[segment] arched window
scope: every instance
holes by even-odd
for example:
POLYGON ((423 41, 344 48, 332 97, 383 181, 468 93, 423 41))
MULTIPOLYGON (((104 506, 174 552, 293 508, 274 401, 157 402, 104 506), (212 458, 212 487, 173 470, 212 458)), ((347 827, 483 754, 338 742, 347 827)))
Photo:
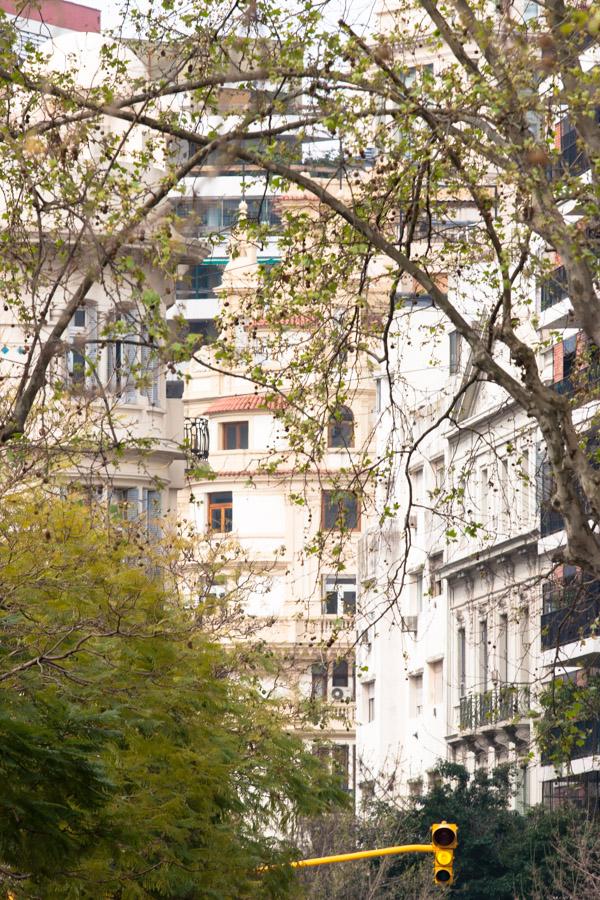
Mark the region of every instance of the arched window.
POLYGON ((331 415, 328 424, 328 447, 333 448, 346 448, 354 446, 354 417, 350 408, 342 406, 331 415))

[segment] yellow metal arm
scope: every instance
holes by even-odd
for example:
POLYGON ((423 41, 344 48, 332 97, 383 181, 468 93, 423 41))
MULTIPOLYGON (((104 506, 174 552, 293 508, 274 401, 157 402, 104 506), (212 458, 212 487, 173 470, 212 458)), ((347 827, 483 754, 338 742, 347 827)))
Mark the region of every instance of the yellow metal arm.
POLYGON ((360 851, 323 857, 300 860, 289 863, 293 867, 302 867, 315 866, 333 863, 390 855, 413 852, 433 853, 436 850, 432 844, 412 844, 408 845, 402 845, 370 850, 360 851))

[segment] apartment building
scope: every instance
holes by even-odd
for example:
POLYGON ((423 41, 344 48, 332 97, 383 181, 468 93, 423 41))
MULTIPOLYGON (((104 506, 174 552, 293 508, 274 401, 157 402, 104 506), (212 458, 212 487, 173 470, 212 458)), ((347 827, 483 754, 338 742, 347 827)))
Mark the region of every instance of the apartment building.
MULTIPOLYGON (((306 468, 296 454, 290 454, 284 429, 264 394, 243 377, 221 371, 211 358, 209 346, 200 361, 190 363, 184 401, 191 451, 206 462, 206 469, 188 472, 190 495, 183 500, 182 513, 194 523, 199 533, 228 545, 232 539, 260 578, 242 599, 248 619, 255 623, 255 637, 264 640, 276 659, 277 676, 265 676, 265 687, 289 701, 290 714, 317 752, 332 754, 335 764, 342 770, 349 790, 355 787, 355 711, 354 628, 357 582, 356 547, 366 525, 357 493, 339 489, 340 471, 350 469, 354 451, 368 440, 374 394, 369 377, 351 386, 352 403, 329 423, 322 463, 306 468), (318 532, 336 544, 343 519, 342 556, 319 558, 307 549, 318 532), (275 471, 268 465, 277 456, 282 461, 275 471)), ((236 255, 225 265, 222 283, 217 292, 233 318, 247 293, 257 289, 258 263, 256 247, 238 233, 232 237, 236 255)), ((256 358, 266 364, 260 323, 252 339, 247 332, 242 319, 229 338, 255 347, 256 358)), ((290 322, 287 352, 292 354, 301 336, 302 323, 290 322)), ((221 588, 226 595, 235 579, 234 572, 221 588)))
POLYGON ((5 13, 8 20, 17 29, 20 53, 26 53, 57 37, 79 32, 101 33, 101 13, 98 9, 65 0, 38 0, 38 2, 20 3, 13 0, 0 0, 0 9, 5 13))
MULTIPOLYGON (((396 464, 381 492, 379 508, 396 506, 398 513, 383 530, 374 529, 362 539, 359 578, 362 588, 359 603, 362 630, 358 659, 361 675, 357 709, 359 776, 364 790, 403 795, 419 794, 432 784, 436 764, 441 758, 488 768, 508 760, 520 767, 519 806, 540 800, 540 775, 530 759, 532 698, 541 676, 539 653, 541 588, 536 509, 537 437, 529 421, 496 386, 479 380, 466 389, 450 417, 443 421, 453 397, 471 376, 468 348, 444 321, 427 295, 400 291, 394 345, 400 348, 391 380, 381 372, 379 452, 392 450, 396 464), (431 333, 439 335, 436 348, 431 347, 431 333)), ((474 273, 468 290, 461 286, 464 315, 478 308, 481 279, 474 273)), ((447 291, 458 290, 450 275, 447 291)))
MULTIPOLYGON (((108 266, 77 308, 48 371, 43 406, 34 408, 28 427, 28 437, 35 445, 50 441, 49 460, 57 459, 57 471, 52 473, 67 483, 77 483, 83 490, 128 517, 145 521, 148 532, 157 533, 162 516, 176 513, 178 491, 184 487, 185 463, 182 382, 167 380, 165 367, 152 348, 152 338, 148 330, 148 314, 134 279, 124 279, 108 266)), ((31 233, 32 258, 38 250, 44 264, 34 281, 24 272, 21 296, 4 304, 0 314, 0 374, 7 403, 24 369, 35 361, 36 346, 44 345, 63 310, 96 258, 97 246, 104 238, 100 216, 93 222, 95 242, 70 231, 68 223, 48 221, 53 240, 40 250, 36 230, 31 233), (80 247, 65 266, 60 247, 71 240, 80 247)), ((97 32, 80 30, 56 35, 49 50, 48 67, 60 71, 76 62, 81 86, 92 84, 102 70, 103 39, 97 32)), ((164 315, 175 300, 175 279, 154 265, 148 253, 145 235, 134 233, 122 250, 132 268, 141 269, 145 290, 157 299, 157 313, 164 315)), ((208 244, 198 240, 188 242, 178 259, 180 271, 200 261, 208 253, 208 244)), ((123 144, 122 166, 142 147, 144 135, 133 129, 123 144)), ((121 50, 123 64, 137 75, 143 73, 143 62, 126 47, 121 50)), ((146 172, 148 180, 161 178, 159 164, 146 172)), ((10 203, 10 191, 6 191, 3 202, 10 203)), ((150 234, 153 223, 146 225, 150 234)))

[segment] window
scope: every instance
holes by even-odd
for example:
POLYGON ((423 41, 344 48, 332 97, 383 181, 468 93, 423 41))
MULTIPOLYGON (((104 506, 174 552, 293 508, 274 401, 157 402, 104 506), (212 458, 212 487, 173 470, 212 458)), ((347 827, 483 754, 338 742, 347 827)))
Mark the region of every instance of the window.
POLYGON ((504 684, 508 683, 508 614, 500 614, 499 631, 498 653, 499 661, 499 679, 504 684))
POLYGON ((232 492, 215 492, 208 495, 209 499, 208 508, 208 527, 215 532, 224 533, 231 532, 233 527, 232 504, 232 492))
POLYGON ((443 555, 441 553, 433 555, 429 559, 429 571, 430 593, 431 597, 436 597, 441 595, 442 591, 442 577, 440 572, 443 562, 443 555))
POLYGON ((221 285, 224 271, 224 264, 218 265, 207 263, 195 265, 187 277, 177 282, 176 289, 176 294, 178 299, 207 299, 217 297, 216 290, 221 285))
POLYGON ((466 693, 466 632, 464 628, 459 628, 457 635, 457 672, 459 688, 459 697, 464 697, 466 693))
POLYGON ((158 520, 161 514, 161 496, 160 491, 147 489, 144 489, 143 499, 144 503, 144 510, 146 522, 147 537, 156 539, 161 537, 161 528, 158 520))
POLYGON ((355 576, 344 576, 330 575, 325 577, 324 582, 324 597, 322 607, 323 615, 353 615, 356 610, 356 580, 355 576))
POLYGON ((222 424, 222 445, 224 450, 248 449, 248 421, 241 421, 239 422, 230 422, 222 424))
POLYGON ((419 66, 413 66, 407 67, 403 75, 400 76, 406 88, 411 88, 416 85, 417 80, 423 80, 424 73, 433 74, 433 64, 427 64, 419 66))
POLYGON ((490 507, 490 496, 489 487, 490 489, 489 475, 487 467, 480 468, 480 509, 482 517, 484 523, 489 520, 490 507))
POLYGON ((521 513, 524 524, 527 526, 530 515, 530 495, 532 488, 529 472, 530 468, 529 452, 526 448, 521 454, 519 475, 520 481, 521 501, 521 513))
POLYGON ((82 386, 88 381, 92 381, 94 375, 98 353, 97 328, 97 311, 93 305, 76 308, 67 331, 69 347, 67 355, 67 371, 71 384, 82 386))
POLYGON ((324 700, 327 698, 327 667, 321 664, 314 664, 311 669, 311 699, 324 700))
POLYGON ((567 297, 569 292, 566 273, 564 266, 559 266, 549 275, 541 281, 541 312, 551 307, 567 297))
POLYGON ((365 689, 367 698, 367 721, 370 722, 374 721, 375 717, 375 682, 372 681, 365 685, 365 689))
POLYGON ((139 514, 139 492, 138 488, 113 488, 110 493, 110 510, 120 518, 125 519, 132 520, 137 518, 139 514))
POLYGON ((359 529, 359 511, 357 494, 350 491, 324 491, 322 497, 322 527, 327 530, 346 530, 353 531, 359 529))
POLYGON ((348 661, 344 659, 334 662, 332 677, 332 687, 349 687, 349 668, 348 661))
POLYGON ((482 691, 487 690, 489 669, 488 626, 487 619, 482 619, 479 624, 480 630, 479 659, 479 675, 480 687, 482 691))
POLYGON ((421 507, 424 499, 423 495, 424 475, 422 467, 411 472, 409 476, 411 485, 411 501, 413 505, 410 524, 418 532, 421 526, 420 520, 422 513, 421 507))
POLYGON ((542 782, 542 804, 552 809, 557 809, 571 804, 576 808, 587 812, 597 813, 600 803, 600 771, 591 771, 583 774, 542 782))
POLYGON ((410 797, 418 797, 422 796, 423 790, 423 782, 421 778, 417 779, 412 779, 408 782, 409 792, 410 797))
POLYGON ((414 607, 418 615, 423 610, 423 571, 421 570, 412 575, 412 579, 414 602, 414 607))
POLYGON ((433 490, 434 497, 439 497, 441 494, 444 486, 445 478, 445 466, 443 457, 432 462, 433 475, 434 479, 434 492, 433 490))
POLYGON ((377 378, 375 382, 376 393, 375 412, 378 414, 382 412, 382 378, 377 378))
POLYGON ((411 676, 409 676, 409 714, 412 719, 421 715, 423 710, 423 674, 419 673, 411 676))
POLYGON ((347 789, 349 782, 349 745, 345 744, 334 744, 332 748, 332 764, 333 772, 341 778, 343 786, 347 789))
POLYGON ((429 694, 430 702, 433 706, 437 706, 441 704, 443 700, 443 660, 438 660, 429 664, 428 681, 429 679, 429 694))
POLYGON ((461 336, 456 330, 449 333, 449 374, 453 375, 460 371, 461 360, 461 336))
POLYGON ((113 323, 112 328, 113 335, 108 344, 108 361, 107 365, 108 385, 116 394, 121 395, 125 403, 133 403, 136 399, 136 369, 140 372, 137 363, 138 350, 141 342, 135 333, 135 325, 131 314, 125 314, 122 318, 113 323), (127 333, 130 327, 131 331, 127 333))
POLYGON ((354 446, 354 419, 352 411, 347 406, 343 406, 330 416, 328 427, 328 448, 348 448, 354 446))

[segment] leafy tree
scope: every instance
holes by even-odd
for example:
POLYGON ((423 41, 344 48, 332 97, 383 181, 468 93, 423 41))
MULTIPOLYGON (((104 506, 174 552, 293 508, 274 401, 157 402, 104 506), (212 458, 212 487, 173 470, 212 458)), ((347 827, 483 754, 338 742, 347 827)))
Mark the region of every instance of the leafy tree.
POLYGON ((250 648, 226 651, 202 624, 203 604, 186 607, 171 581, 171 561, 182 549, 177 538, 158 547, 146 540, 138 524, 105 518, 105 512, 72 499, 21 492, 3 503, 0 530, 0 632, 0 769, 4 786, 0 803, 0 864, 3 884, 24 897, 213 897, 288 896, 295 887, 288 867, 258 873, 258 867, 283 862, 298 851, 287 837, 298 814, 315 814, 346 801, 340 785, 293 735, 288 734, 276 704, 264 699, 254 680, 259 658, 250 648))
MULTIPOLYGON (((591 835, 577 830, 575 817, 567 811, 557 814, 542 808, 532 809, 523 815, 509 808, 512 775, 509 767, 499 767, 489 774, 480 769, 472 776, 460 764, 440 763, 436 771, 441 781, 422 797, 414 798, 400 806, 380 800, 369 804, 365 815, 337 833, 333 826, 327 839, 329 852, 428 841, 431 824, 445 820, 459 824, 459 845, 455 855, 455 882, 449 893, 471 900, 529 898, 535 896, 550 896, 556 873, 557 846, 561 848, 565 884, 571 883, 565 862, 569 848, 592 840, 591 835)), ((306 873, 304 879, 309 897, 322 890, 327 896, 357 898, 433 897, 440 892, 433 884, 431 858, 403 855, 349 864, 346 874, 324 872, 306 873)), ((320 829, 318 823, 313 833, 319 842, 320 829)))
MULTIPOLYGON (((1 238, 6 305, 27 333, 21 372, 2 409, 1 441, 8 444, 23 433, 38 405, 58 387, 53 361, 74 312, 96 282, 103 281, 117 308, 124 298, 135 310, 135 335, 174 365, 197 350, 196 337, 172 341, 147 277, 148 264, 172 275, 183 242, 166 212, 168 199, 191 171, 200 175, 217 153, 263 173, 292 200, 283 211, 282 265, 232 318, 252 326, 266 321, 271 331, 269 356, 281 359, 289 321, 303 322, 302 350, 287 357, 284 375, 224 341, 214 357, 197 355, 202 364, 245 369, 246 376, 288 402, 280 408, 292 449, 319 463, 326 423, 355 390, 354 361, 369 359, 393 369, 397 289, 416 283, 469 347, 468 374, 441 417, 453 416, 462 395, 479 382, 492 382, 536 423, 546 448, 552 478, 549 503, 563 517, 567 538, 559 558, 600 575, 596 520, 600 513, 595 450, 583 436, 594 418, 574 411, 596 396, 596 349, 600 344, 597 237, 599 140, 596 119, 599 68, 591 64, 598 42, 597 13, 555 0, 540 6, 540 16, 531 20, 510 4, 497 9, 480 0, 404 0, 382 30, 367 41, 343 20, 335 33, 324 26, 319 4, 301 3, 294 17, 270 2, 214 6, 195 0, 184 8, 165 2, 147 16, 132 14, 126 25, 134 34, 126 49, 107 42, 100 54, 103 77, 82 91, 75 72, 38 52, 18 61, 8 27, 0 64, 3 139, 0 143, 7 207, 1 238), (540 359, 561 335, 538 333, 531 315, 534 290, 568 291, 581 335, 578 359, 566 394, 548 384, 540 359), (342 145, 336 183, 314 177, 281 149, 280 134, 297 134, 300 141, 317 125, 342 145), (444 62, 435 72, 414 72, 414 47, 444 62), (247 105, 221 103, 223 91, 243 87, 253 98, 247 105), (467 235, 453 220, 453 210, 463 202, 473 211, 467 235), (136 65, 160 42, 161 65, 145 72, 136 65), (49 329, 47 313, 57 292, 68 301, 49 329), (558 124, 572 137, 569 152, 556 146, 558 124), (40 232, 56 238, 57 256, 37 237, 40 232), (177 149, 182 143, 195 149, 183 162, 177 149), (477 289, 473 308, 465 307, 463 295, 477 289), (373 167, 362 164, 368 147, 377 157, 373 167), (84 238, 90 257, 76 255, 84 238)), ((396 449, 388 447, 376 461, 368 452, 338 486, 362 492, 366 482, 386 477, 396 449)), ((472 538, 477 525, 467 518, 458 484, 454 527, 472 538)), ((403 406, 402 385, 396 381, 390 402, 400 419, 403 406)), ((123 336, 107 321, 101 336, 109 342, 123 336)))

